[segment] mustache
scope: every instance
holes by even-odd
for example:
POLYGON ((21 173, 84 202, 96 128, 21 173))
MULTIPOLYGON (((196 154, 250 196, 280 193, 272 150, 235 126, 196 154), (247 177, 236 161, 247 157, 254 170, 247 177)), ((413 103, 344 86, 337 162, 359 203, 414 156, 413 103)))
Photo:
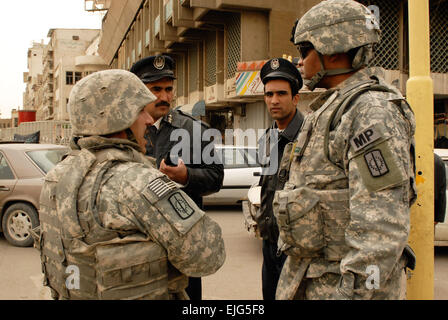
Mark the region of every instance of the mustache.
POLYGON ((158 107, 161 106, 165 106, 170 107, 170 104, 169 103, 165 101, 162 101, 158 103, 154 106, 158 107))

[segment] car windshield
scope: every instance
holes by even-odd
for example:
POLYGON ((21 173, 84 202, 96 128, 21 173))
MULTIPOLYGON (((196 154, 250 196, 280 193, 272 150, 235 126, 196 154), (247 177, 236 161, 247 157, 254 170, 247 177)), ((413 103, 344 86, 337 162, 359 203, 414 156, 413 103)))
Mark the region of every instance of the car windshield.
POLYGON ((25 152, 33 161, 45 174, 49 172, 57 163, 61 161, 63 155, 67 153, 67 149, 50 149, 46 150, 41 150, 31 151, 25 152))

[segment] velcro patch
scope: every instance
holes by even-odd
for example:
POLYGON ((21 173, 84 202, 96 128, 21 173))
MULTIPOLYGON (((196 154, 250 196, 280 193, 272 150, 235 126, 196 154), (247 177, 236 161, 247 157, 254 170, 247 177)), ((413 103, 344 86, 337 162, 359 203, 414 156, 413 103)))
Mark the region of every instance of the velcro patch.
POLYGON ((171 205, 178 215, 184 220, 188 219, 195 211, 188 203, 186 199, 183 197, 181 193, 176 193, 169 197, 169 201, 171 205))
POLYGON ((370 172, 373 177, 379 177, 384 175, 388 173, 389 169, 385 160, 380 150, 377 149, 364 154, 364 158, 366 162, 368 168, 370 172))
POLYGON ((362 178, 362 184, 366 187, 369 192, 374 192, 399 185, 407 181, 400 160, 395 153, 391 151, 387 140, 378 144, 373 148, 357 155, 354 157, 357 167, 362 178))
POLYGON ((355 153, 361 149, 362 149, 376 141, 381 138, 381 135, 378 129, 374 126, 368 128, 359 134, 358 134, 350 140, 350 142, 352 146, 355 153))
POLYGON ((155 194, 158 198, 162 198, 171 192, 177 189, 176 184, 165 176, 154 180, 148 184, 147 189, 148 189, 155 194))

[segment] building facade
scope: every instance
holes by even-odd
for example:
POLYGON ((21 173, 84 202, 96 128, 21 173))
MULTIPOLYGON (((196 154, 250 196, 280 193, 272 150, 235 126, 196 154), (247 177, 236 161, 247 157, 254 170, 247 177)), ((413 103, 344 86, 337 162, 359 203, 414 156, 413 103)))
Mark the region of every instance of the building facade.
POLYGON ((43 64, 43 103, 37 111, 37 120, 69 120, 69 115, 67 107, 70 93, 74 84, 90 73, 109 68, 96 52, 100 34, 100 30, 92 29, 50 29, 48 33, 49 42, 44 51, 43 64))
POLYGON ((26 110, 37 110, 42 103, 42 95, 40 94, 43 81, 42 75, 43 73, 43 56, 45 48, 45 45, 42 40, 40 43, 34 42, 32 47, 28 49, 27 58, 27 64, 28 72, 24 72, 23 76, 23 80, 26 85, 25 91, 23 95, 23 108, 26 110))
POLYGON ((0 119, 0 129, 2 129, 11 128, 12 127, 12 123, 11 119, 0 119))
MULTIPOLYGON (((295 56, 297 51, 289 40, 294 21, 321 0, 282 0, 280 5, 279 1, 267 0, 128 0, 124 1, 88 1, 101 4, 101 10, 108 9, 103 19, 102 32, 98 52, 111 68, 129 69, 138 60, 149 55, 166 53, 176 60, 176 106, 190 105, 204 100, 207 114, 202 118, 213 127, 223 131, 228 128, 245 130, 265 128, 272 122, 263 101, 263 87, 259 78, 259 71, 264 61, 274 57, 295 56)), ((375 57, 371 65, 379 68, 386 80, 393 83, 405 94, 408 75, 408 36, 407 0, 358 0, 378 14, 382 32, 382 41, 375 49, 375 57)), ((448 35, 446 27, 448 23, 448 0, 430 0, 431 51, 431 75, 434 81, 435 128, 436 136, 447 131, 438 129, 446 126, 445 120, 448 104, 448 47, 448 35)), ((306 113, 309 103, 320 90, 312 93, 303 88, 299 108, 306 113)))
POLYGON ((23 110, 36 110, 36 121, 54 120, 65 121, 69 120, 67 107, 69 95, 74 84, 85 76, 93 72, 110 68, 98 54, 98 48, 100 37, 100 30, 94 29, 50 29, 47 35, 49 39, 48 44, 40 43, 33 43, 33 47, 28 50, 28 72, 24 72, 24 80, 26 87, 23 97, 23 110))

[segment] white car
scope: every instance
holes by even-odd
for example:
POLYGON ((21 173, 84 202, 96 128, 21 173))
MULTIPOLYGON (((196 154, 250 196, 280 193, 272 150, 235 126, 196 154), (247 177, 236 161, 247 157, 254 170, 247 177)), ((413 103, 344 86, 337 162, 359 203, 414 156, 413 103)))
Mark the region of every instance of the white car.
MULTIPOLYGON (((434 242, 435 246, 448 246, 448 204, 447 207, 445 215, 445 221, 442 223, 438 223, 436 226, 435 231, 434 242)), ((445 166, 445 171, 447 179, 448 177, 448 149, 434 149, 434 152, 441 157, 444 162, 445 166)), ((448 199, 448 182, 447 184, 447 201, 448 199)))
POLYGON ((223 186, 219 192, 204 197, 203 200, 204 205, 235 205, 240 204, 243 200, 247 199, 247 194, 250 187, 259 182, 261 172, 261 168, 257 161, 257 147, 251 147, 227 145, 216 145, 216 150, 222 157, 222 162, 224 166, 224 175, 223 186))

